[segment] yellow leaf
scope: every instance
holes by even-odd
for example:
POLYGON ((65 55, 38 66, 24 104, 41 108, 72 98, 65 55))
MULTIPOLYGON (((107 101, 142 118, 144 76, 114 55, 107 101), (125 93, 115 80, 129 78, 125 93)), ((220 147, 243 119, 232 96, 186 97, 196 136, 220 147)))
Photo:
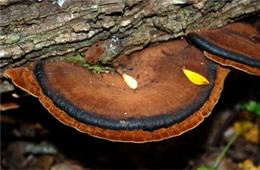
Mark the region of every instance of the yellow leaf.
POLYGON ((258 135, 259 133, 259 129, 256 124, 255 124, 251 122, 245 122, 247 123, 240 121, 235 121, 233 125, 233 129, 237 132, 239 132, 242 126, 244 126, 244 129, 242 133, 241 134, 244 138, 247 141, 252 143, 259 144, 260 140, 258 135))
POLYGON ((186 76, 193 84, 200 85, 204 85, 209 84, 209 81, 203 76, 198 73, 192 71, 187 69, 183 68, 183 71, 186 76))
POLYGON ((260 166, 255 166, 253 162, 253 161, 246 159, 248 160, 243 161, 245 162, 239 163, 239 168, 242 170, 260 170, 260 166))
POLYGON ((123 73, 122 76, 124 80, 129 87, 133 89, 136 89, 138 85, 137 81, 132 77, 128 75, 125 73, 123 73))

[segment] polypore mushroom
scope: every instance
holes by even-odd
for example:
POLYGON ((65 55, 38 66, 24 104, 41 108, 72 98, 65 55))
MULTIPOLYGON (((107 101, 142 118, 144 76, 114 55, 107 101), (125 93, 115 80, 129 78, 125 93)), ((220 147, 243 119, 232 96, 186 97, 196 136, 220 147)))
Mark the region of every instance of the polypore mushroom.
POLYGON ((203 50, 206 57, 216 62, 225 66, 230 66, 248 73, 260 76, 260 21, 250 25, 245 23, 234 23, 219 29, 211 30, 206 30, 195 33, 191 33, 186 37, 196 45, 203 50))
POLYGON ((113 64, 110 62, 114 61, 114 60, 123 49, 123 41, 122 41, 115 35, 113 35, 111 39, 100 41, 96 43, 92 46, 85 52, 85 57, 88 64, 94 65, 98 63, 99 62, 103 64, 113 64))
POLYGON ((203 121, 205 117, 209 115, 214 106, 217 102, 223 87, 224 80, 229 70, 222 67, 206 59, 201 51, 190 45, 184 40, 176 40, 158 45, 133 54, 127 57, 127 62, 124 69, 124 73, 130 76, 138 82, 137 88, 131 89, 124 81, 121 74, 97 74, 75 64, 62 62, 40 62, 34 63, 28 67, 8 69, 5 74, 12 79, 13 83, 39 99, 43 106, 47 108, 49 112, 61 122, 78 130, 96 137, 102 138, 113 141, 132 142, 140 142, 157 141, 179 135, 195 127, 203 121), (197 85, 191 82, 184 74, 183 69, 187 69, 199 74, 206 78, 209 83, 204 85, 197 85))

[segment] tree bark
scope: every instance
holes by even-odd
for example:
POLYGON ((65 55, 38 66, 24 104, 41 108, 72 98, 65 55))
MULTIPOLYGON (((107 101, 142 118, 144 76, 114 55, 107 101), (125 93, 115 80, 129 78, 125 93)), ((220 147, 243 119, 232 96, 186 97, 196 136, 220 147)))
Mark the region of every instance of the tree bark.
POLYGON ((189 32, 201 29, 206 29, 220 27, 229 23, 250 15, 257 14, 260 10, 260 0, 224 0, 220 1, 194 0, 26 0, 0 0, 0 11, 1 15, 0 20, 0 58, 1 78, 5 69, 25 65, 37 60, 64 57, 80 52, 86 51, 90 46, 99 41, 113 37, 118 38, 123 49, 122 53, 127 55, 134 51, 139 50, 150 44, 183 36, 189 32))

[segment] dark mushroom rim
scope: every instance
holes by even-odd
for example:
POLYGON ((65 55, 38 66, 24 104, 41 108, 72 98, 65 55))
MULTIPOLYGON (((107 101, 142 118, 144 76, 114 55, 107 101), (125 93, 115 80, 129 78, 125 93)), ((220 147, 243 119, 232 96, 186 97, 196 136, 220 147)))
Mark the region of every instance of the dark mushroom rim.
POLYGON ((188 39, 198 47, 202 50, 204 50, 214 55, 219 56, 225 59, 229 59, 237 62, 243 64, 250 66, 256 67, 260 67, 260 61, 256 59, 250 58, 241 54, 236 53, 232 51, 222 48, 206 40, 198 35, 194 33, 189 33, 187 36, 188 39))
POLYGON ((76 120, 85 124, 97 127, 104 129, 117 130, 139 130, 141 129, 145 131, 153 131, 162 128, 166 128, 171 126, 184 120, 200 109, 209 98, 213 88, 216 77, 217 69, 217 65, 212 62, 211 61, 209 65, 210 83, 205 89, 203 93, 198 97, 197 101, 189 106, 183 110, 179 110, 178 113, 164 113, 160 115, 148 117, 149 118, 137 118, 139 119, 132 118, 121 120, 115 120, 102 116, 95 115, 94 113, 90 113, 80 108, 60 94, 52 89, 48 84, 48 78, 44 70, 44 63, 39 62, 35 66, 33 71, 36 79, 42 89, 44 94, 53 101, 54 105, 58 108, 62 110, 68 115, 76 120), (124 121, 124 124, 119 122, 124 121))

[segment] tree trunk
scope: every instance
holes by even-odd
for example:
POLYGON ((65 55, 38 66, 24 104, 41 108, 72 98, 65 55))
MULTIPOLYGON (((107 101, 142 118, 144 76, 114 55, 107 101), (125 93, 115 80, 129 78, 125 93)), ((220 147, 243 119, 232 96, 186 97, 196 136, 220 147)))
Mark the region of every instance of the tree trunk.
POLYGON ((1 11, 0 24, 0 58, 1 78, 5 69, 29 64, 34 61, 49 58, 65 57, 76 53, 85 51, 96 42, 113 37, 117 38, 122 46, 122 54, 129 54, 150 44, 161 41, 165 41, 182 36, 189 32, 201 29, 220 27, 229 23, 247 16, 255 14, 260 11, 260 0, 224 0, 220 1, 194 0, 26 0, 0 0, 1 11))

